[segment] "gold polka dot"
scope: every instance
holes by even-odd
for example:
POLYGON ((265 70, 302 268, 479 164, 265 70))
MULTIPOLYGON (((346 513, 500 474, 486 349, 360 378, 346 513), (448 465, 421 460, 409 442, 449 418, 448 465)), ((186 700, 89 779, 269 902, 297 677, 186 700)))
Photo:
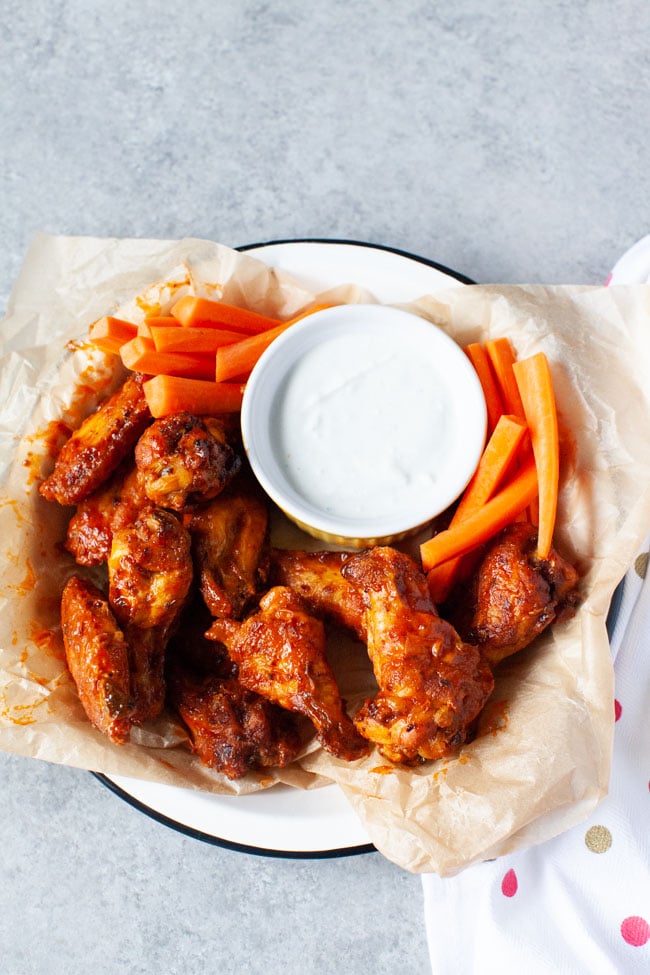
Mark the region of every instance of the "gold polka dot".
POLYGON ((648 565, 650 557, 650 553, 644 552, 639 555, 635 560, 634 567, 636 572, 640 578, 644 579, 647 573, 648 565))
POLYGON ((591 852, 600 854, 606 852, 610 847, 612 843, 612 834, 605 826, 599 825, 595 825, 590 827, 585 836, 585 843, 587 847, 591 852))

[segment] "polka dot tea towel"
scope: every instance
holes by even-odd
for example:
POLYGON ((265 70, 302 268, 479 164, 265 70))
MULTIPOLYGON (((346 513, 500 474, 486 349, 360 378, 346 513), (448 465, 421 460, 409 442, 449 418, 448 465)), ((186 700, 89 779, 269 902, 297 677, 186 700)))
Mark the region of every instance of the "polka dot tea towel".
MULTIPOLYGON (((529 975, 650 975, 650 639, 650 535, 615 595, 610 614, 609 626, 615 673, 615 732, 610 791, 586 822, 539 846, 472 867, 449 879, 427 874, 422 878, 426 929, 433 975, 513 975, 522 971, 529 975)), ((618 261, 607 283, 650 283, 650 235, 639 242, 618 261)))

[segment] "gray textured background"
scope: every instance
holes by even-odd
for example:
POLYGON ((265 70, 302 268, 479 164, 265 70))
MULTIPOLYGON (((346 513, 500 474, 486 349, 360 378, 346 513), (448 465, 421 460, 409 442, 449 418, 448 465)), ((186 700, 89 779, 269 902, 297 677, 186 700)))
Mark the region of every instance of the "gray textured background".
MULTIPOLYGON (((309 236, 365 240, 397 247, 440 261, 482 282, 599 283, 621 252, 650 230, 648 182, 650 171, 650 10, 646 0, 612 3, 601 0, 402 2, 391 0, 278 0, 114 1, 2 0, 0 178, 1 308, 34 232, 149 237, 205 236, 234 246, 254 241, 309 236)), ((374 855, 332 861, 282 861, 250 857, 201 844, 151 821, 113 796, 88 774, 0 755, 2 843, 0 847, 0 970, 3 975, 233 973, 427 973, 419 880, 374 855)))

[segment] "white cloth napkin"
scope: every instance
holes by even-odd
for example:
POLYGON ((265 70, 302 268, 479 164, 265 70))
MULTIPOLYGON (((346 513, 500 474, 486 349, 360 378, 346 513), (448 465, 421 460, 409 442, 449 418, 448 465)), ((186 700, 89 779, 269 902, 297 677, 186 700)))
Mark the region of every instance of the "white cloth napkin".
MULTIPOLYGON (((472 867, 452 878, 423 875, 425 925, 433 975, 513 975, 522 971, 526 975, 632 975, 650 972, 650 571, 650 534, 613 599, 609 627, 615 674, 615 732, 610 791, 588 820, 554 839, 531 849, 472 867)), ((617 263, 606 283, 650 283, 650 235, 637 242, 617 263)))

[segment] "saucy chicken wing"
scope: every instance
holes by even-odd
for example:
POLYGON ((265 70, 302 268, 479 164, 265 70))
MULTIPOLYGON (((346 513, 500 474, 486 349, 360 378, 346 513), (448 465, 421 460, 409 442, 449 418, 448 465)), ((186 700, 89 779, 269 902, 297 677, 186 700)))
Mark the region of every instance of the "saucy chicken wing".
POLYGON ((256 496, 225 493, 193 512, 187 522, 192 541, 192 549, 202 595, 213 616, 240 618, 264 585, 268 572, 267 543, 268 516, 265 502, 256 496))
POLYGON ((390 547, 378 547, 351 557, 341 569, 345 578, 363 591, 366 602, 366 630, 368 651, 379 688, 377 695, 365 702, 353 720, 363 736, 375 743, 386 758, 396 763, 413 764, 451 754, 471 736, 473 723, 493 689, 494 681, 490 670, 475 647, 463 643, 451 625, 437 615, 429 594, 426 578, 411 558, 390 547))
POLYGON ((552 548, 548 559, 539 559, 536 554, 537 533, 535 527, 525 522, 515 522, 500 533, 488 547, 468 581, 452 593, 445 611, 464 639, 479 646, 485 659, 493 666, 527 646, 549 625, 572 615, 577 602, 579 577, 576 569, 552 548))
POLYGON ((300 595, 311 613, 352 631, 361 642, 366 642, 365 602, 362 591, 342 574, 343 567, 352 556, 349 552, 320 551, 314 552, 274 549, 271 553, 271 577, 274 584, 287 586, 300 595))
POLYGON ((245 687, 235 677, 225 678, 215 674, 198 675, 185 668, 175 666, 170 669, 168 681, 170 703, 175 708, 189 732, 193 750, 204 764, 235 780, 252 770, 270 766, 283 767, 291 762, 300 751, 301 743, 300 735, 293 715, 245 687))
POLYGON ((67 664, 75 683, 82 706, 92 724, 116 743, 121 744, 128 741, 133 721, 130 685, 129 651, 125 638, 102 592, 93 583, 73 575, 63 589, 61 608, 62 631, 67 664))
POLYGON ((322 622, 310 615, 299 597, 288 588, 277 586, 266 593, 260 602, 259 610, 242 622, 224 619, 216 620, 206 634, 209 638, 222 642, 237 665, 239 680, 246 687, 287 709, 308 716, 316 729, 318 739, 325 749, 340 758, 353 761, 367 752, 367 744, 359 734, 345 711, 334 676, 326 659, 325 634, 322 622))
POLYGON ((231 480, 241 467, 241 458, 228 443, 229 429, 225 421, 214 417, 198 417, 190 413, 184 412, 155 420, 141 436, 135 448, 135 461, 142 476, 145 493, 151 502, 161 507, 179 511, 186 505, 215 498, 231 480))
POLYGON ((132 693, 138 722, 156 717, 163 708, 165 693, 164 670, 165 647, 186 601, 193 577, 189 536, 174 514, 149 506, 142 511, 134 523, 114 533, 108 563, 110 604, 123 629, 129 648, 132 693))
POLYGON ((65 546, 79 564, 90 566, 106 562, 110 554, 113 533, 135 521, 141 509, 150 504, 144 492, 138 471, 133 462, 126 461, 109 479, 107 483, 80 502, 68 525, 65 546))
POLYGON ((151 415, 142 390, 143 377, 134 373, 127 378, 123 385, 74 431, 59 453, 52 472, 41 484, 39 488, 41 495, 48 500, 67 506, 77 504, 99 487, 126 457, 151 420, 151 415))

